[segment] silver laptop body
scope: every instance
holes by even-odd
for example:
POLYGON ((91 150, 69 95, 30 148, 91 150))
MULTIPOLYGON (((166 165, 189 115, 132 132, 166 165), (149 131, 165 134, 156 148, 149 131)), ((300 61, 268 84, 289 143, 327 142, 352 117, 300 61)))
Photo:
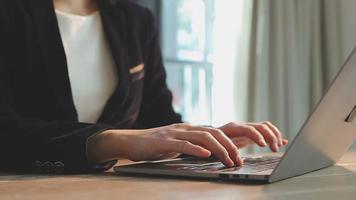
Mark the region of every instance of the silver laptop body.
POLYGON ((115 167, 114 171, 120 174, 155 175, 208 178, 213 178, 234 181, 242 181, 247 180, 267 182, 273 182, 304 174, 334 165, 350 147, 354 140, 356 135, 356 50, 355 48, 323 97, 304 124, 295 138, 290 144, 285 154, 280 157, 265 157, 245 158, 245 165, 242 167, 226 169, 221 163, 215 160, 202 160, 190 158, 182 158, 151 162, 143 162, 130 165, 115 167))

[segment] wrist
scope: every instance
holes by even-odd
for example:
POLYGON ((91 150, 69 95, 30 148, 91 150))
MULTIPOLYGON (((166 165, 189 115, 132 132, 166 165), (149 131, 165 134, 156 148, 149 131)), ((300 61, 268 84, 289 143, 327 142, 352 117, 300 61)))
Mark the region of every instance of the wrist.
POLYGON ((87 146, 87 155, 89 162, 94 163, 103 163, 112 160, 116 160, 117 158, 114 151, 113 147, 114 145, 112 144, 114 140, 114 130, 107 130, 103 132, 95 135, 89 138, 88 137, 87 146))
POLYGON ((101 163, 113 160, 124 159, 130 159, 130 152, 132 151, 132 147, 131 143, 133 139, 132 136, 138 133, 138 131, 130 130, 107 130, 103 132, 88 139, 87 146, 87 151, 88 161, 96 163, 101 163))

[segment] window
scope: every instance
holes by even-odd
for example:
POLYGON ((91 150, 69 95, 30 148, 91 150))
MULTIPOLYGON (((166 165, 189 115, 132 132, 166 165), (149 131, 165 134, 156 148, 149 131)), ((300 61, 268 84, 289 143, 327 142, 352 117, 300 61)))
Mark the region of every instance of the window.
POLYGON ((212 66, 213 44, 214 0, 176 0, 172 1, 161 1, 161 34, 163 55, 168 77, 168 84, 173 93, 173 104, 176 111, 182 114, 184 120, 198 124, 207 124, 211 123, 212 102, 212 66))

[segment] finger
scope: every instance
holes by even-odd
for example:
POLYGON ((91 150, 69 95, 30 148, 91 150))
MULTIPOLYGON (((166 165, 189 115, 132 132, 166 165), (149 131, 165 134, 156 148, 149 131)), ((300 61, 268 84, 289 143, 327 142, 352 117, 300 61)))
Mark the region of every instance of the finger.
POLYGON ((230 138, 225 135, 221 130, 210 127, 194 127, 193 130, 197 130, 209 132, 227 151, 229 153, 230 159, 234 160, 236 165, 240 166, 241 165, 243 164, 243 161, 240 156, 240 153, 236 145, 232 142, 230 138))
POLYGON ((249 138, 261 147, 266 147, 267 145, 267 144, 262 134, 258 131, 252 126, 246 125, 231 124, 231 125, 225 128, 224 131, 227 136, 231 138, 240 137, 247 137, 249 138))
POLYGON ((287 145, 288 145, 289 141, 285 139, 282 140, 284 146, 287 145))
POLYGON ((174 152, 170 153, 164 154, 159 154, 157 158, 153 159, 155 160, 159 160, 172 159, 179 157, 179 156, 183 154, 175 152, 174 152))
POLYGON ((230 159, 228 151, 208 132, 201 131, 197 130, 189 130, 185 131, 176 131, 175 134, 174 138, 176 139, 188 141, 192 143, 200 145, 204 145, 204 147, 210 151, 215 155, 216 155, 219 160, 223 162, 226 166, 231 167, 234 165, 234 162, 230 159))
POLYGON ((232 140, 235 145, 240 149, 250 146, 256 143, 247 137, 240 137, 238 138, 233 138, 232 140))
POLYGON ((264 124, 259 123, 257 124, 249 124, 249 125, 254 127, 255 128, 262 134, 269 145, 272 151, 275 152, 279 151, 278 139, 277 138, 274 134, 272 130, 270 130, 268 126, 264 124))
POLYGON ((181 130, 185 130, 189 129, 193 127, 194 126, 188 123, 179 123, 177 124, 172 124, 170 128, 170 129, 181 130))
POLYGON ((170 139, 168 140, 166 140, 158 145, 160 149, 160 152, 158 153, 162 153, 165 154, 175 152, 202 158, 206 158, 211 156, 211 152, 208 150, 198 145, 192 144, 191 142, 182 140, 170 139))
POLYGON ((280 147, 283 146, 283 138, 282 134, 276 126, 272 123, 268 121, 262 123, 266 125, 271 129, 269 130, 272 130, 274 134, 277 138, 278 139, 278 143, 280 147))

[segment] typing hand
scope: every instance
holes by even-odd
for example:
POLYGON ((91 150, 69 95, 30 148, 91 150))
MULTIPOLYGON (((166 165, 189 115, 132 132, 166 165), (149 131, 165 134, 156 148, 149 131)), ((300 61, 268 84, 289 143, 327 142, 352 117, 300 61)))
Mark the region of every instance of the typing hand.
POLYGON ((275 125, 270 122, 266 121, 267 122, 253 123, 240 123, 242 124, 234 123, 230 123, 223 126, 219 128, 221 130, 229 137, 238 148, 243 148, 255 144, 259 145, 260 147, 264 147, 269 146, 272 151, 275 152, 279 151, 280 147, 282 147, 288 144, 288 140, 284 139, 281 133, 275 125))
POLYGON ((108 160, 123 158, 138 161, 157 160, 161 159, 174 158, 181 154, 185 154, 203 158, 207 158, 214 155, 229 168, 235 165, 239 166, 243 164, 238 148, 244 147, 256 143, 263 147, 269 145, 273 151, 278 151, 281 146, 285 145, 289 142, 283 138, 277 128, 268 122, 262 123, 247 123, 243 124, 231 123, 225 125, 219 128, 206 127, 187 124, 176 124, 152 129, 138 130, 108 130, 90 139, 87 150, 89 159, 94 162, 104 162, 108 160))

